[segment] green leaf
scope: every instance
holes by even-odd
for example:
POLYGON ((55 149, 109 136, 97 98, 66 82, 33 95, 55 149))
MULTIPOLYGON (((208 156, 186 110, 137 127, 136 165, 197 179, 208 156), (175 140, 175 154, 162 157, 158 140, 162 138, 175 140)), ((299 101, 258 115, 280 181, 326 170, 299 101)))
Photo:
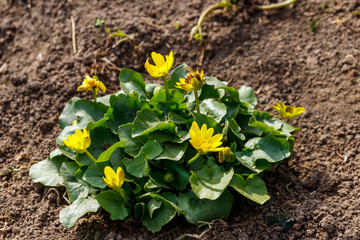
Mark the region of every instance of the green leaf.
MULTIPOLYGON (((96 159, 98 159, 101 154, 110 146, 111 146, 117 142, 118 142, 118 138, 110 131, 110 129, 103 127, 97 127, 90 131, 91 144, 89 148, 87 149, 92 156, 96 159)), ((81 164, 85 165, 90 166, 94 164, 92 160, 87 156, 88 155, 84 153, 82 154, 77 154, 77 161, 81 164)))
POLYGON ((186 78, 186 75, 190 72, 187 70, 185 70, 189 67, 184 63, 174 69, 169 80, 168 81, 168 88, 171 89, 176 89, 182 93, 185 94, 186 92, 185 90, 179 89, 175 87, 176 83, 180 81, 178 80, 181 78, 186 78))
POLYGON ((208 129, 210 128, 214 128, 214 135, 222 132, 220 127, 218 123, 212 117, 204 115, 205 114, 198 114, 194 112, 193 113, 194 118, 200 129, 204 123, 205 124, 206 124, 208 129))
POLYGON ((161 200, 157 200, 154 198, 150 200, 148 204, 148 209, 150 217, 151 219, 153 216, 153 212, 161 207, 162 203, 162 201, 161 200))
POLYGON ((111 129, 113 133, 117 134, 119 126, 125 124, 133 122, 136 116, 137 112, 137 111, 141 109, 141 105, 138 99, 134 97, 127 95, 121 94, 116 97, 115 95, 111 96, 110 101, 110 107, 107 114, 108 114, 109 119, 108 124, 109 128, 111 129))
POLYGON ((234 119, 228 119, 229 125, 229 127, 233 134, 242 141, 245 141, 246 138, 244 134, 241 133, 241 128, 236 122, 234 119))
POLYGON ((233 203, 233 197, 229 190, 226 189, 220 197, 215 200, 199 199, 194 193, 190 191, 184 194, 180 194, 177 198, 178 204, 181 209, 184 213, 185 217, 188 222, 198 225, 202 222, 210 222, 215 219, 222 219, 226 220, 230 213, 231 208, 233 203))
POLYGON ((252 174, 248 177, 247 178, 245 182, 244 178, 239 174, 235 174, 232 179, 229 185, 230 186, 232 187, 238 192, 249 199, 255 202, 260 204, 264 204, 266 201, 270 199, 270 197, 268 194, 266 186, 264 181, 256 174, 252 174))
POLYGON ((186 108, 186 105, 182 106, 184 107, 179 107, 181 103, 183 103, 185 97, 183 94, 176 90, 172 89, 169 90, 169 102, 166 97, 166 93, 165 89, 162 89, 152 97, 149 103, 151 105, 156 108, 159 103, 167 104, 171 104, 175 106, 174 109, 185 108, 186 108))
POLYGON ((185 142, 180 144, 174 143, 164 143, 163 147, 163 151, 160 155, 155 158, 155 160, 167 159, 168 160, 177 161, 181 160, 188 146, 188 142, 185 142))
POLYGON ((217 88, 219 89, 223 89, 227 91, 228 91, 229 95, 231 100, 235 102, 239 102, 240 100, 240 96, 239 91, 234 88, 228 86, 224 86, 222 87, 217 88))
POLYGON ((244 85, 239 89, 239 97, 241 102, 248 104, 254 109, 257 104, 257 99, 255 94, 252 88, 244 85))
POLYGON ((60 168, 60 172, 64 179, 64 184, 66 188, 66 190, 69 196, 69 201, 72 202, 76 201, 78 199, 84 198, 88 196, 89 190, 87 186, 80 184, 74 176, 79 167, 75 162, 64 162, 60 168))
POLYGON ((220 99, 225 95, 225 91, 220 87, 224 87, 229 83, 222 81, 219 80, 215 77, 205 77, 205 85, 213 86, 218 92, 219 97, 216 97, 220 99))
POLYGON ((162 85, 155 83, 147 83, 146 82, 145 91, 149 98, 152 98, 153 97, 155 93, 154 92, 156 88, 159 89, 159 88, 162 89, 163 87, 162 85))
POLYGON ((131 82, 136 83, 144 92, 145 90, 145 83, 140 73, 137 72, 130 69, 124 68, 123 68, 120 73, 120 82, 123 83, 127 83, 131 82))
POLYGON ((83 180, 95 187, 98 188, 105 188, 106 186, 106 185, 103 179, 104 173, 104 169, 107 165, 108 166, 110 165, 108 163, 101 162, 103 163, 97 163, 90 166, 85 172, 83 178, 83 180))
POLYGON ((175 162, 171 161, 166 161, 165 164, 166 170, 174 174, 174 181, 170 183, 173 187, 179 191, 184 191, 189 183, 189 178, 190 176, 188 170, 184 168, 182 164, 179 164, 175 162))
POLYGON ((149 209, 145 214, 143 220, 143 225, 147 227, 150 231, 155 232, 160 231, 161 227, 168 223, 171 219, 173 219, 176 214, 177 213, 181 213, 181 211, 179 207, 177 207, 176 202, 176 197, 174 194, 168 193, 163 193, 162 196, 157 194, 147 193, 149 194, 145 194, 140 197, 141 198, 151 197, 152 199, 161 200, 162 202, 161 207, 153 210, 152 216, 150 216, 150 214, 149 209))
POLYGON ((156 111, 148 109, 143 109, 139 111, 138 110, 137 116, 134 121, 134 123, 132 131, 132 137, 136 137, 144 135, 157 130, 166 130, 172 133, 176 134, 176 126, 173 122, 165 120, 164 116, 159 116, 159 115, 156 111))
POLYGON ((59 117, 60 128, 63 129, 67 126, 71 126, 73 121, 76 121, 77 119, 75 108, 74 106, 77 101, 81 100, 80 98, 74 97, 71 99, 70 99, 68 103, 67 103, 59 117))
POLYGON ((96 200, 97 200, 103 209, 104 209, 111 214, 110 217, 113 220, 119 220, 117 219, 124 220, 128 215, 129 217, 129 212, 125 205, 125 203, 119 192, 116 192, 112 190, 108 190, 103 192, 102 192, 96 196, 96 200))
POLYGON ((62 164, 68 160, 68 158, 64 156, 56 156, 52 158, 48 158, 35 164, 31 166, 29 174, 31 178, 34 182, 39 182, 46 186, 55 187, 65 184, 63 178, 60 173, 60 168, 62 164))
POLYGON ((60 221, 64 227, 69 228, 73 227, 78 219, 84 215, 89 212, 97 212, 100 206, 96 199, 90 197, 88 198, 80 198, 78 199, 69 206, 61 210, 59 215, 60 221))
POLYGON ((140 178, 149 174, 150 168, 147 160, 151 160, 155 158, 157 156, 163 151, 160 145, 160 144, 155 141, 151 140, 149 140, 140 150, 139 154, 135 157, 133 161, 129 159, 125 159, 124 162, 127 171, 132 175, 136 177, 140 178))
POLYGON ((258 149, 254 151, 254 155, 256 159, 265 159, 269 161, 270 162, 275 163, 281 161, 286 158, 290 157, 291 154, 289 150, 290 145, 287 140, 273 137, 271 134, 267 134, 266 136, 258 141, 258 149))
POLYGON ((226 115, 227 111, 226 110, 226 106, 223 104, 212 99, 205 99, 200 105, 200 112, 205 115, 210 116, 216 121, 219 122, 221 122, 222 118, 226 115))
POLYGON ((105 151, 98 157, 97 162, 97 163, 109 161, 112 155, 118 148, 123 148, 124 146, 124 142, 127 140, 123 140, 114 144, 105 151))
POLYGON ((120 140, 126 140, 126 142, 124 142, 124 149, 127 154, 133 157, 135 157, 139 152, 141 148, 148 140, 147 136, 143 135, 138 137, 133 137, 131 134, 133 126, 133 123, 128 123, 130 124, 125 124, 120 126, 119 129, 119 136, 120 140))
POLYGON ((231 168, 227 173, 224 168, 220 166, 214 165, 211 167, 204 165, 202 169, 192 172, 189 182, 194 193, 201 199, 207 199, 214 200, 218 198, 227 187, 232 178, 235 169, 231 168))
POLYGON ((146 94, 138 84, 134 82, 131 82, 123 83, 121 81, 120 85, 122 90, 127 94, 131 95, 131 97, 135 97, 141 99, 145 99, 147 98, 146 94))

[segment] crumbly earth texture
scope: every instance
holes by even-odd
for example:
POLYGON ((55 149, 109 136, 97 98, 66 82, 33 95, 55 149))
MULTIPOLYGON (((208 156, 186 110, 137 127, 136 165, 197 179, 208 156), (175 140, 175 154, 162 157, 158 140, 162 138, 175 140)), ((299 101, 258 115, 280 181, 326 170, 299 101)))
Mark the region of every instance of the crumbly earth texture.
POLYGON ((0 227, 0 239, 107 239, 190 239, 196 237, 203 239, 360 239, 360 188, 359 184, 360 166, 360 25, 360 0, 317 0, 299 1, 287 8, 271 11, 259 11, 254 8, 253 3, 268 4, 276 1, 261 0, 255 1, 246 0, 229 11, 216 10, 206 18, 203 26, 204 38, 202 42, 188 40, 190 30, 203 10, 218 0, 169 1, 165 0, 141 1, 50 0, 46 1, 26 0, 0 0, 0 227), (175 55, 175 66, 184 62, 196 69, 203 69, 205 73, 226 81, 233 87, 244 85, 252 86, 257 95, 260 109, 278 115, 270 106, 278 102, 305 107, 306 112, 290 123, 301 128, 295 135, 294 157, 266 173, 264 177, 271 199, 261 206, 239 196, 235 199, 233 211, 226 222, 219 221, 197 228, 187 223, 184 218, 179 217, 154 235, 140 224, 129 222, 111 221, 108 214, 101 210, 95 214, 87 214, 71 229, 63 228, 58 219, 59 211, 67 204, 63 189, 49 189, 32 182, 28 173, 31 165, 46 158, 56 146, 55 140, 60 131, 58 117, 68 100, 75 96, 91 99, 91 94, 75 92, 86 74, 96 74, 106 84, 108 93, 119 91, 118 70, 126 67, 141 72, 148 81, 153 81, 144 68, 144 63, 152 50, 167 55, 172 48, 175 55), (130 35, 135 48, 129 41, 116 45, 117 38, 108 39, 104 26, 113 32, 120 29, 130 35), (273 216, 293 217, 293 226, 288 231, 279 223, 269 224, 273 216), (75 21, 77 54, 73 53, 71 17, 75 21), (96 29, 94 25, 96 18, 104 19, 105 25, 96 29))

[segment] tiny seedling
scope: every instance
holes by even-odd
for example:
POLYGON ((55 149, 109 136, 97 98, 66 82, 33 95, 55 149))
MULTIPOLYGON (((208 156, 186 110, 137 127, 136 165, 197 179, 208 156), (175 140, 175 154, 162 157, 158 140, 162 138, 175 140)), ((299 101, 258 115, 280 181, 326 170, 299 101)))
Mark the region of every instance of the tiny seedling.
POLYGON ((106 33, 108 34, 107 44, 107 46, 111 39, 112 38, 116 37, 118 39, 114 45, 111 47, 115 48, 118 45, 126 41, 133 45, 134 49, 135 49, 139 48, 134 44, 133 40, 134 36, 134 34, 127 34, 122 31, 118 29, 117 30, 116 32, 109 32, 111 31, 107 28, 105 28, 106 33))
POLYGON ((97 18, 95 22, 95 27, 98 27, 96 28, 101 27, 102 27, 105 22, 103 22, 105 21, 99 18, 97 18))
POLYGON ((315 33, 316 32, 318 28, 317 21, 313 19, 311 21, 310 19, 309 25, 311 32, 315 33))

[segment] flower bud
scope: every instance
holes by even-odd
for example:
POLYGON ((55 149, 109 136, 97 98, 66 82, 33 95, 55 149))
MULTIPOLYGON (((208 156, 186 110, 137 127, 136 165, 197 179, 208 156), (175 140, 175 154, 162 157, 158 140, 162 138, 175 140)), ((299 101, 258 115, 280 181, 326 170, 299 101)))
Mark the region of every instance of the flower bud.
POLYGON ((168 173, 165 174, 164 179, 165 182, 169 183, 173 182, 175 177, 174 178, 174 174, 168 172, 168 173))

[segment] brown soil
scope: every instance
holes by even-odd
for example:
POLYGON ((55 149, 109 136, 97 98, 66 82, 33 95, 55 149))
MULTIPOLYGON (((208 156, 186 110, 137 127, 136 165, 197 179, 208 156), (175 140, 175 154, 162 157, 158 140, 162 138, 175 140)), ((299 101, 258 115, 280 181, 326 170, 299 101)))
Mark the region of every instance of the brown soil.
POLYGON ((204 42, 188 41, 188 34, 203 9, 218 0, 170 1, 97 1, 73 0, 61 1, 1 0, 0 5, 0 177, 0 239, 173 239, 184 234, 201 234, 202 239, 360 239, 360 60, 360 35, 335 20, 341 19, 354 30, 360 31, 360 16, 351 12, 360 8, 360 0, 316 0, 300 1, 285 9, 263 12, 254 9, 250 1, 245 1, 243 8, 228 12, 216 11, 205 21, 203 29, 205 33, 204 42), (244 84, 253 87, 257 94, 260 108, 276 114, 269 106, 280 101, 297 106, 304 106, 307 112, 291 123, 302 128, 296 135, 294 158, 279 166, 264 176, 272 199, 261 206, 239 197, 234 205, 234 210, 225 225, 217 221, 208 228, 196 228, 180 218, 166 226, 158 233, 152 234, 136 223, 111 222, 107 213, 88 214, 73 229, 64 229, 58 219, 59 212, 66 203, 63 197, 64 189, 59 189, 59 202, 56 192, 33 183, 28 175, 29 167, 36 162, 44 159, 56 146, 55 139, 59 132, 58 117, 67 101, 74 96, 91 97, 75 91, 85 74, 97 74, 108 87, 108 92, 115 92, 119 89, 117 68, 108 63, 105 58, 120 68, 125 67, 140 71, 150 81, 150 77, 145 71, 143 65, 149 53, 153 51, 168 53, 171 48, 175 54, 175 65, 185 62, 194 68, 204 69, 206 73, 227 81, 236 88, 244 84), (118 28, 129 34, 134 34, 134 43, 140 47, 137 51, 127 42, 113 48, 114 38, 108 46, 104 28, 94 28, 94 22, 97 17, 104 19, 107 27, 114 32, 118 28), (279 225, 268 225, 268 216, 285 214, 294 219, 294 226, 288 232, 279 225), (73 54, 71 32, 71 15, 76 23, 77 55, 73 54), (312 20, 317 23, 314 33, 309 24, 312 20), (178 19, 182 27, 177 31, 175 26, 178 19), (329 9, 325 11, 321 4, 328 4, 329 9), (13 167, 17 171, 8 172, 9 167, 13 167))

